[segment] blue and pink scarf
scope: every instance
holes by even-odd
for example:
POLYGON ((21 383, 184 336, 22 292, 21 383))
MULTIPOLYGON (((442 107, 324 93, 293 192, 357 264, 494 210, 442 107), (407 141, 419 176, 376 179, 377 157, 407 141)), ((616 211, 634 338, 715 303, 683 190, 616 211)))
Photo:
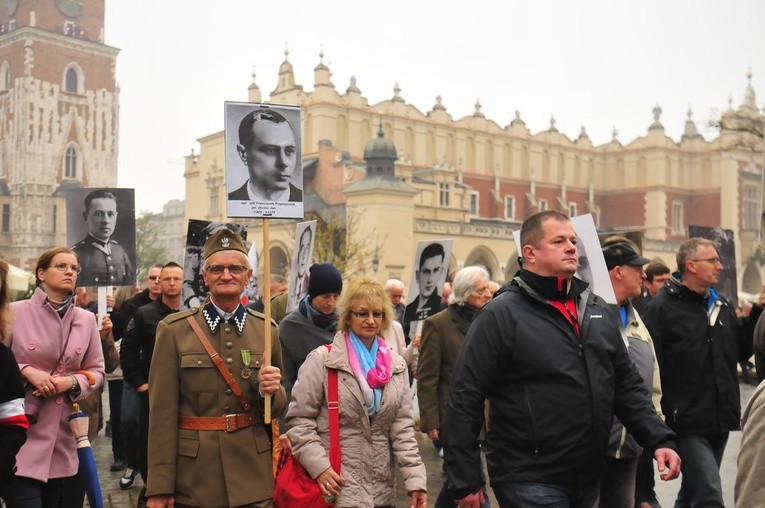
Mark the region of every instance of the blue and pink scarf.
POLYGON ((392 356, 389 348, 382 337, 375 338, 370 349, 351 331, 347 331, 346 336, 346 344, 350 366, 362 390, 367 407, 368 415, 372 415, 379 411, 382 394, 382 388, 389 382, 391 375, 392 356))

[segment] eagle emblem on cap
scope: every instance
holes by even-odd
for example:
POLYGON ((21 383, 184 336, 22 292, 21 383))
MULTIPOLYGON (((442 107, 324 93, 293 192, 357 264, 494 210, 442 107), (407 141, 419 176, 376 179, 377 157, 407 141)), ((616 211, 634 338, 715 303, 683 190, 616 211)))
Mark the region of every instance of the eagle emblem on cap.
POLYGON ((230 241, 229 237, 222 237, 221 239, 221 243, 222 247, 226 248, 230 247, 230 241))

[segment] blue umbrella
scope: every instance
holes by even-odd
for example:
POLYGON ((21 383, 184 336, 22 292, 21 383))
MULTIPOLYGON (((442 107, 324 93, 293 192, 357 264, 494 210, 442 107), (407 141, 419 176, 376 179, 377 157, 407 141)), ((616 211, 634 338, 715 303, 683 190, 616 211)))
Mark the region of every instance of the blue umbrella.
POLYGON ((89 414, 80 410, 78 403, 73 403, 73 414, 69 416, 69 424, 76 439, 79 462, 79 469, 78 473, 84 479, 88 501, 90 506, 94 508, 103 508, 103 499, 96 465, 90 442, 88 438, 89 414))

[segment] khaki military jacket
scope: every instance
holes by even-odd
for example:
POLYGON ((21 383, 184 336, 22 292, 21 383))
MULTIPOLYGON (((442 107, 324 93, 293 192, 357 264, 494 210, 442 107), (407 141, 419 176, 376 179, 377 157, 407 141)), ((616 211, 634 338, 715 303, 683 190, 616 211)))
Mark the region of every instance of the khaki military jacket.
MULTIPOLYGON (((147 495, 174 495, 176 503, 201 507, 242 506, 269 499, 273 496, 272 451, 269 433, 262 423, 230 433, 214 430, 202 431, 179 429, 178 416, 201 416, 212 417, 245 412, 186 320, 191 315, 199 325, 212 345, 219 353, 254 409, 263 415, 263 398, 259 396, 256 381, 264 350, 264 315, 248 309, 244 312, 241 331, 235 318, 228 323, 205 314, 204 306, 167 316, 157 327, 156 342, 149 375, 149 438, 147 495), (244 365, 242 350, 250 350, 250 361, 244 365), (243 368, 252 369, 249 379, 244 379, 243 368)), ((277 327, 272 320, 271 327, 272 366, 282 369, 282 357, 277 327)), ((272 399, 272 419, 279 417, 286 410, 286 395, 282 387, 272 399)))

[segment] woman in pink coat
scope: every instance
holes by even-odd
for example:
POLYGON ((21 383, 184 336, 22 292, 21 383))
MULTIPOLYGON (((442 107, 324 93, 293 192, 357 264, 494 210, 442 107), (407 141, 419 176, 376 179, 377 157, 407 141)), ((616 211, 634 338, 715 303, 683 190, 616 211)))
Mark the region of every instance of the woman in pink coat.
POLYGON ((72 402, 84 398, 103 383, 105 376, 103 354, 94 314, 74 306, 74 292, 80 267, 76 256, 69 248, 59 247, 47 251, 39 257, 36 268, 37 287, 31 299, 10 304, 12 325, 6 343, 14 352, 25 383, 25 404, 30 423, 26 442, 17 455, 17 472, 8 491, 12 497, 6 500, 10 506, 40 507, 56 506, 62 496, 64 480, 77 474, 78 464, 75 439, 68 424, 68 418, 72 411, 72 402))

